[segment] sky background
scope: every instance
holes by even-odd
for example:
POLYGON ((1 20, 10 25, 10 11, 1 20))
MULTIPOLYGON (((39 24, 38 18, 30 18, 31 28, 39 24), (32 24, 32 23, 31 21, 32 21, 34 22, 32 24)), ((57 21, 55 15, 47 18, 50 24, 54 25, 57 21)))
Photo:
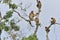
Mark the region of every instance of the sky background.
MULTIPOLYGON (((43 26, 39 27, 38 32, 37 32, 37 36, 39 40, 45 40, 46 38, 45 36, 46 36, 46 33, 45 33, 45 26, 48 26, 50 24, 50 19, 52 17, 56 18, 57 21, 57 23, 60 23, 60 0, 40 0, 42 4, 41 13, 39 17, 40 21, 42 25, 43 26)), ((26 13, 27 15, 29 15, 30 11, 34 10, 35 13, 37 12, 36 1, 35 0, 30 0, 30 1, 29 0, 12 0, 13 1, 13 3, 16 3, 18 6, 20 2, 23 2, 23 8, 25 8, 28 7, 29 5, 31 6, 29 8, 27 8, 27 11, 25 12, 25 11, 21 10, 18 8, 18 10, 20 13, 23 13, 22 15, 25 13, 26 13)), ((49 32, 49 40, 60 40, 60 25, 54 25, 50 28, 50 32, 49 32)), ((18 23, 19 26, 21 26, 21 31, 23 31, 25 33, 26 33, 25 36, 31 35, 33 33, 35 27, 34 28, 28 27, 28 26, 31 26, 28 23, 23 20, 21 21, 21 22, 18 23), (29 31, 30 28, 32 29, 29 31), (22 22, 22 21, 24 21, 22 22), (19 24, 20 24, 20 25, 19 24), (28 28, 28 29, 27 28, 28 28)), ((2 12, 2 15, 5 15, 6 11, 8 11, 9 10, 9 8, 7 4, 5 5, 5 4, 0 4, 0 11, 2 12)), ((16 13, 13 14, 13 18, 15 18, 16 17, 17 18, 18 17, 16 13)), ((1 35, 3 39, 4 34, 6 37, 5 32, 3 30, 2 35, 1 35)), ((32 22, 33 25, 35 25, 35 24, 33 24, 34 22, 32 22)), ((27 17, 27 16, 26 16, 27 17)))

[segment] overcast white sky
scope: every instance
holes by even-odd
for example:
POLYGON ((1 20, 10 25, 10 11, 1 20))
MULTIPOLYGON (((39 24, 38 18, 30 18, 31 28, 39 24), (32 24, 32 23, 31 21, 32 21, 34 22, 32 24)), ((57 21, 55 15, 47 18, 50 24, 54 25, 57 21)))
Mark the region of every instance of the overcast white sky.
MULTIPOLYGON (((39 27, 37 34, 38 39, 41 40, 45 40, 46 39, 45 36, 45 28, 44 27, 49 25, 50 21, 51 16, 52 17, 55 17, 57 19, 57 23, 60 23, 60 0, 41 0, 42 6, 41 13, 39 17, 42 25, 42 27, 39 27)), ((53 25, 50 30, 49 35, 49 40, 56 40, 57 37, 57 40, 60 40, 60 25, 53 25), (55 28, 55 33, 54 31, 55 28)), ((23 8, 27 6, 31 5, 31 7, 27 9, 26 13, 28 16, 28 13, 32 10, 34 10, 34 12, 37 12, 37 9, 35 5, 36 5, 36 1, 34 0, 21 0, 22 3, 23 1, 24 6, 23 4, 23 8)), ((2 13, 3 16, 8 9, 9 9, 8 6, 0 4, 0 10, 2 13)), ((21 29, 23 32, 29 32, 25 30, 28 30, 23 28, 25 28, 25 26, 29 25, 22 22, 20 23, 21 25, 19 26, 22 26, 21 29), (23 29, 24 29, 24 30, 23 30, 23 29)), ((13 0, 15 4, 16 3, 17 4, 21 2, 18 0, 13 0)), ((30 34, 30 32, 26 34, 26 35, 30 34)), ((22 10, 21 13, 24 13, 22 10)), ((20 9, 17 10, 20 11, 20 9)), ((16 13, 15 16, 17 16, 16 13)), ((32 31, 31 30, 31 32, 32 32, 32 31)), ((3 35, 3 34, 2 33, 2 35, 3 35)))

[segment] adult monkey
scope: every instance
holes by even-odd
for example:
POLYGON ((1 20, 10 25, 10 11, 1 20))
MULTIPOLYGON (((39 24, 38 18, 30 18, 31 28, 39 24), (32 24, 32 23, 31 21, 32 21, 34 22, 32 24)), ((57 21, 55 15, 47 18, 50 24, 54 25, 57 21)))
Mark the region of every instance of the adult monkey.
POLYGON ((56 19, 52 17, 51 20, 51 25, 55 24, 56 23, 56 19))
POLYGON ((41 1, 38 1, 37 4, 37 8, 40 9, 41 9, 42 3, 41 5, 41 1))
POLYGON ((35 15, 33 11, 31 11, 29 15, 29 23, 33 28, 33 24, 32 26, 31 21, 34 21, 34 17, 35 15))
POLYGON ((41 1, 39 1, 37 0, 37 5, 36 5, 38 9, 38 13, 35 14, 38 15, 39 15, 40 11, 41 13, 41 8, 42 6, 41 1))

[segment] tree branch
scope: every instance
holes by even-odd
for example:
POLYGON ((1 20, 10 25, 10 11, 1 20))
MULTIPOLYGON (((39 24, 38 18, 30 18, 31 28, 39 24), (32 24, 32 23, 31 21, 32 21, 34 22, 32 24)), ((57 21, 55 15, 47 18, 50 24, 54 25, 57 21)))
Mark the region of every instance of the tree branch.
POLYGON ((30 24, 31 22, 31 21, 26 19, 20 15, 20 13, 15 10, 12 11, 16 12, 19 16, 20 17, 26 21, 29 22, 29 24, 33 27, 33 26, 34 25, 30 24))
POLYGON ((26 21, 30 21, 26 19, 20 15, 20 13, 15 10, 12 11, 16 12, 19 16, 20 17, 26 21))
POLYGON ((34 34, 36 34, 38 29, 38 26, 36 26, 36 28, 34 32, 34 34))
POLYGON ((48 36, 48 32, 46 32, 46 40, 49 40, 48 36))

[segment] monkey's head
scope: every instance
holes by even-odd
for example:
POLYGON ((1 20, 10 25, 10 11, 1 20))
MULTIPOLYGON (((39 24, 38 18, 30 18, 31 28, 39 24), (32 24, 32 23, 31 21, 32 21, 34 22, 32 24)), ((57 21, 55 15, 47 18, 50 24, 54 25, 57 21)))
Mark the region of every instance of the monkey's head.
POLYGON ((33 13, 33 11, 30 12, 33 13))
POLYGON ((51 19, 54 19, 52 16, 51 19))

